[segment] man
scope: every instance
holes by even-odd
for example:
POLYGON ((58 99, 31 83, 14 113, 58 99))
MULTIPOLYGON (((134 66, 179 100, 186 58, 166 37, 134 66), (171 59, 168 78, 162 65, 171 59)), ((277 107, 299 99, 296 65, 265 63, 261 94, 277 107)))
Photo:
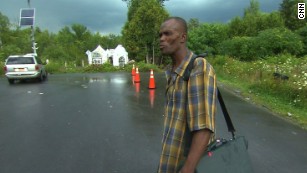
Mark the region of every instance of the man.
POLYGON ((216 107, 216 83, 214 70, 208 62, 203 58, 196 59, 188 81, 184 81, 182 77, 186 68, 194 54, 187 47, 187 25, 184 19, 177 17, 171 17, 164 21, 161 26, 159 34, 160 38, 160 49, 162 54, 172 57, 172 67, 166 71, 167 82, 166 93, 165 113, 164 130, 162 142, 162 150, 158 172, 161 173, 195 173, 197 164, 205 150, 208 144, 214 137, 214 131, 216 107))

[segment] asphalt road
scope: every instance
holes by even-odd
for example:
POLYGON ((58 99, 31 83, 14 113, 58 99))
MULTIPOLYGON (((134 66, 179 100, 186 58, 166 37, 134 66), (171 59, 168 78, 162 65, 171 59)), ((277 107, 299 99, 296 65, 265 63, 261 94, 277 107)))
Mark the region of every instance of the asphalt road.
MULTIPOLYGON (((163 123, 163 111, 165 80, 163 73, 155 74, 156 90, 147 89, 149 73, 141 73, 141 84, 133 84, 130 73, 71 74, 50 75, 48 80, 42 83, 32 81, 17 83, 10 86, 5 78, 0 77, 0 173, 146 173, 155 172, 159 160, 163 123)), ((307 169, 307 132, 273 115, 269 111, 251 104, 229 92, 221 87, 223 96, 233 120, 238 135, 245 135, 249 142, 249 152, 256 173, 305 173, 307 169)), ((217 119, 217 136, 226 138, 230 136, 226 129, 222 115, 219 108, 217 119)))

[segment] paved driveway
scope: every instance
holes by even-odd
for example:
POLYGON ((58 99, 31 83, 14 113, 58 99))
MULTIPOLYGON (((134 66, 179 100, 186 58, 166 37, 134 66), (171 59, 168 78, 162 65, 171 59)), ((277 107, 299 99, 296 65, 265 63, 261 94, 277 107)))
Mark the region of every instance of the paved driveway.
MULTIPOLYGON (((122 173, 134 173, 155 172, 159 159, 163 120, 164 88, 165 84, 164 73, 155 74, 157 89, 153 90, 147 90, 149 73, 141 73, 141 84, 133 84, 129 73, 70 74, 50 75, 48 81, 42 83, 32 82, 18 83, 14 85, 9 85, 5 78, 0 78, 0 173, 111 173, 115 172, 122 173)), ((223 95, 237 131, 237 135, 245 135, 249 141, 249 150, 256 172, 263 173, 285 173, 289 172, 302 173, 307 171, 307 132, 272 115, 264 109, 254 106, 225 90, 222 90, 223 95)), ((225 127, 224 121, 220 109, 217 118, 218 136, 225 137, 229 136, 225 127)))

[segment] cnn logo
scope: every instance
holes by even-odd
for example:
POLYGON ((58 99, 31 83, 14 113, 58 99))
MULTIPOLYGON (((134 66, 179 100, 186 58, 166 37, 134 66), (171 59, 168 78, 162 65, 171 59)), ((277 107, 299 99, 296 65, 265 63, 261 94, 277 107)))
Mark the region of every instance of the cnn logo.
POLYGON ((305 19, 305 3, 298 3, 298 19, 305 19))

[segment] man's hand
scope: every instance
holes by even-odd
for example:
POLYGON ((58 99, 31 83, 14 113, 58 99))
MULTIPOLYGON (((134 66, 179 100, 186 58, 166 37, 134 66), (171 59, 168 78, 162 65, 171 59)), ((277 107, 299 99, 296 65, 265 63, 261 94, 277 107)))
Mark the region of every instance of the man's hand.
POLYGON ((190 150, 187 158, 182 168, 179 172, 180 173, 194 173, 197 165, 204 152, 206 149, 210 139, 211 135, 212 132, 210 130, 206 129, 201 129, 203 130, 200 130, 193 132, 192 142, 190 150))

